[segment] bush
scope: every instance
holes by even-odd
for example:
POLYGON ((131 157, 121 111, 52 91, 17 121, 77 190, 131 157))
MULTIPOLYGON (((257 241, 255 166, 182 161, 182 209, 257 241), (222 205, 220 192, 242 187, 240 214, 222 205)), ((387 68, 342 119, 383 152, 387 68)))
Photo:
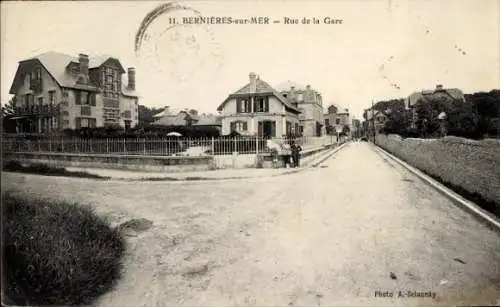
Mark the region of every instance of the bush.
POLYGON ((109 179, 109 177, 104 177, 102 176, 81 171, 69 171, 64 168, 53 167, 46 164, 40 163, 32 163, 26 166, 17 161, 11 160, 2 163, 2 171, 18 172, 23 173, 36 174, 50 176, 58 176, 77 177, 81 178, 104 179, 109 179))
POLYGON ((111 289, 120 275, 121 268, 120 261, 125 248, 125 243, 118 231, 110 228, 107 222, 98 217, 90 207, 41 199, 29 199, 7 193, 4 200, 3 213, 4 220, 3 225, 5 248, 5 267, 8 271, 6 275, 5 294, 14 305, 66 305, 89 304, 99 296, 111 289))

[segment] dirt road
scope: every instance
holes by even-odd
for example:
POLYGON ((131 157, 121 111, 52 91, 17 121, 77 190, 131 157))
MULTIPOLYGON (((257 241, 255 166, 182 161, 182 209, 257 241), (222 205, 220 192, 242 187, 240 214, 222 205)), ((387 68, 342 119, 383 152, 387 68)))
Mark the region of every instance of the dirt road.
POLYGON ((125 259, 124 277, 115 291, 103 296, 97 305, 104 306, 328 306, 393 305, 410 306, 484 304, 500 304, 500 234, 491 230, 395 163, 386 160, 365 143, 352 143, 325 162, 322 167, 287 176, 257 179, 213 182, 141 182, 99 181, 14 174, 4 174, 5 188, 15 188, 27 193, 76 200, 94 204, 100 213, 108 215, 117 223, 132 218, 145 218, 154 221, 153 228, 129 240, 129 249, 125 259))

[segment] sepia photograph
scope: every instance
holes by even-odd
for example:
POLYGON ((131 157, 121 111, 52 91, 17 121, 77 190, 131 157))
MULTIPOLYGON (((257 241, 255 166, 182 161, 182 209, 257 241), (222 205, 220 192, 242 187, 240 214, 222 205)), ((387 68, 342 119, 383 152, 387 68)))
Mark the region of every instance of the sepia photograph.
POLYGON ((279 0, 97 1, 1 1, 0 6, 1 136, 2 306, 199 306, 203 307, 412 306, 500 306, 500 0, 279 0))

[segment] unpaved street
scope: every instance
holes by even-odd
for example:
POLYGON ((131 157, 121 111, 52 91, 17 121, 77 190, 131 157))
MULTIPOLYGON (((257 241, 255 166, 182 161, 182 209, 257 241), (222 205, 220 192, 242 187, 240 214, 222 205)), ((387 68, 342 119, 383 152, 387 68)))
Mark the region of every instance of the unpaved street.
POLYGON ((93 204, 100 213, 108 215, 116 223, 132 218, 145 218, 154 221, 153 227, 136 237, 130 237, 124 275, 116 290, 102 297, 98 304, 102 306, 281 306, 437 305, 492 304, 500 301, 500 236, 398 165, 382 157, 366 143, 352 143, 317 168, 286 176, 247 180, 176 182, 142 182, 100 181, 15 174, 3 174, 3 186, 32 194, 69 199, 93 204), (410 291, 435 293, 435 298, 398 297, 399 291, 406 295, 410 291), (394 297, 375 297, 375 291, 392 293, 394 297))

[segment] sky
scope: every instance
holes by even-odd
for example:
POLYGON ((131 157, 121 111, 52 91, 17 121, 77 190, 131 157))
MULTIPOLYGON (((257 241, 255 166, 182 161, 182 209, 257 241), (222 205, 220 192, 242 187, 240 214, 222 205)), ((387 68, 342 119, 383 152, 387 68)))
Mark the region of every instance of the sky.
POLYGON ((166 13, 156 18, 147 29, 145 39, 138 54, 134 49, 135 36, 146 14, 164 2, 143 1, 35 2, 1 1, 1 102, 6 103, 10 97, 8 92, 20 61, 47 51, 55 51, 76 56, 80 53, 92 54, 109 54, 118 58, 124 67, 136 67, 136 86, 140 96, 140 103, 152 107, 194 108, 202 112, 215 113, 218 106, 231 93, 248 84, 249 72, 254 72, 273 87, 288 80, 314 88, 322 94, 325 109, 331 103, 349 110, 356 118, 361 118, 363 110, 370 107, 372 101, 406 97, 416 90, 433 89, 438 83, 447 88, 459 88, 467 93, 500 88, 500 0, 453 0, 431 1, 427 0, 291 1, 234 1, 220 0, 176 2, 197 11, 201 16, 243 18, 268 17, 281 23, 264 25, 221 24, 209 25, 189 25, 180 23, 169 30, 169 18, 176 17, 178 22, 187 16, 196 16, 195 12, 187 9, 166 13), (283 24, 285 17, 300 20, 318 18, 320 24, 283 24), (325 17, 342 20, 342 24, 325 24, 325 17))

